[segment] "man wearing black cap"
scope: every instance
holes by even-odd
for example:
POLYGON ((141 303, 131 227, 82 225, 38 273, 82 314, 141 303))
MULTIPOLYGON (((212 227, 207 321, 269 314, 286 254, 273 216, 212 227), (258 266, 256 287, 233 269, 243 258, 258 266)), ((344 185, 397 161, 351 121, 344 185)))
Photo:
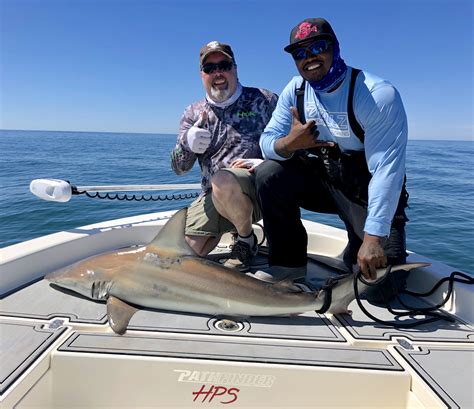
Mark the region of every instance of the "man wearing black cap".
POLYGON ((253 168, 263 161, 258 139, 269 121, 277 101, 277 96, 268 90, 244 87, 238 81, 236 64, 233 51, 230 46, 213 40, 200 49, 200 65, 201 77, 206 93, 205 98, 187 107, 181 120, 177 143, 171 154, 172 167, 178 175, 190 170, 197 159, 201 168, 202 195, 188 207, 185 235, 187 241, 196 253, 203 256, 209 253, 218 243, 223 233, 232 231, 237 233, 230 260, 227 265, 245 270, 258 250, 257 239, 252 228, 252 223, 262 219, 256 197, 253 168))
POLYGON ((300 220, 300 207, 317 212, 338 214, 347 227, 349 243, 342 256, 348 271, 358 265, 366 278, 373 278, 377 267, 405 262, 405 210, 408 196, 405 189, 405 165, 407 134, 407 119, 401 99, 397 91, 390 83, 367 72, 348 67, 341 57, 338 40, 330 24, 322 18, 310 18, 300 22, 290 33, 290 43, 284 50, 292 55, 300 75, 292 79, 282 92, 275 111, 260 140, 260 145, 266 161, 256 169, 256 180, 266 233, 270 248, 269 262, 271 267, 265 272, 258 272, 255 277, 268 281, 302 277, 306 272, 306 260, 307 234, 300 220))

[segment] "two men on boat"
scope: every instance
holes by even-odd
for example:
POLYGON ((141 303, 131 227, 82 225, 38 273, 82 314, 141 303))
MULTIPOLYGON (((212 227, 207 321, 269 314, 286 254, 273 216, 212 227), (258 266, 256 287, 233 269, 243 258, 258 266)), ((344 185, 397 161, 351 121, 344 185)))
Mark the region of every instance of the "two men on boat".
POLYGON ((176 145, 171 154, 172 168, 178 175, 190 170, 197 159, 201 169, 202 194, 188 207, 185 233, 187 242, 198 255, 204 256, 214 249, 223 234, 230 231, 237 232, 228 265, 245 270, 258 249, 257 238, 253 231, 252 224, 262 219, 256 196, 254 176, 250 171, 263 160, 258 141, 276 106, 277 96, 269 90, 242 86, 238 80, 237 66, 231 46, 213 40, 200 49, 200 73, 206 94, 205 98, 187 107, 181 120, 176 145))
MULTIPOLYGON (((307 253, 307 234, 300 219, 300 208, 322 213, 336 213, 346 225, 349 242, 342 256, 348 273, 359 267, 366 278, 374 278, 376 268, 406 262, 405 226, 408 195, 405 188, 405 166, 407 135, 407 119, 399 93, 391 83, 370 73, 347 66, 341 56, 338 39, 328 21, 321 18, 307 18, 291 30, 289 43, 284 50, 291 54, 300 75, 293 78, 284 89, 275 108, 277 96, 266 90, 242 87, 238 81, 235 60, 230 46, 213 41, 200 49, 201 75, 207 94, 206 98, 188 107, 181 122, 178 142, 172 154, 173 168, 178 174, 189 170, 197 158, 201 167, 204 194, 190 206, 186 232, 188 242, 199 255, 205 255, 214 248, 222 234, 234 226, 239 235, 232 255, 241 260, 245 268, 258 249, 251 225, 262 215, 269 247, 269 269, 255 273, 256 278, 270 282, 301 278, 306 275, 307 253), (261 158, 258 141, 265 161, 261 163, 247 158, 261 158)), ((399 282, 382 284, 383 298, 389 298, 403 286, 407 276, 398 274, 399 282)))

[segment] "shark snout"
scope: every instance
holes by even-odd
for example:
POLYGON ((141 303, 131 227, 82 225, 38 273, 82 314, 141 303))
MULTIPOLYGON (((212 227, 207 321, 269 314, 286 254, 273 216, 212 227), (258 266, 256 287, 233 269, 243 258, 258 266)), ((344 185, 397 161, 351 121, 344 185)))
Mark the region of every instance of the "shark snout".
POLYGON ((79 262, 72 265, 67 266, 47 274, 44 278, 50 282, 56 284, 65 284, 69 282, 88 281, 93 279, 95 272, 83 263, 79 262))
MULTIPOLYGON (((45 278, 54 287, 56 286, 65 289, 71 290, 88 298, 94 299, 98 296, 94 293, 95 284, 100 282, 95 272, 88 263, 82 263, 80 262, 75 264, 59 269, 46 275, 45 278)), ((98 289, 102 289, 104 284, 102 282, 102 286, 99 286, 98 289)))
POLYGON ((67 278, 69 268, 61 268, 63 269, 56 270, 45 275, 44 279, 52 283, 57 283, 57 282, 67 278))

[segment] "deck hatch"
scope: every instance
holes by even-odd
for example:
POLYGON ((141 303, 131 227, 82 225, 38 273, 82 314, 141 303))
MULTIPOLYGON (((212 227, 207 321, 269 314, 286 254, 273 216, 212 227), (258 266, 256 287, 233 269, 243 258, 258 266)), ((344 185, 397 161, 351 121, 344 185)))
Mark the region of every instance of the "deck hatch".
POLYGON ((237 341, 233 340, 216 338, 207 340, 197 337, 150 336, 132 335, 117 336, 112 334, 98 334, 78 333, 66 341, 59 349, 60 351, 80 353, 119 354, 142 356, 165 357, 262 363, 351 368, 397 371, 404 370, 387 351, 381 349, 347 348, 342 346, 298 345, 287 343, 259 340, 254 342, 249 339, 237 341))

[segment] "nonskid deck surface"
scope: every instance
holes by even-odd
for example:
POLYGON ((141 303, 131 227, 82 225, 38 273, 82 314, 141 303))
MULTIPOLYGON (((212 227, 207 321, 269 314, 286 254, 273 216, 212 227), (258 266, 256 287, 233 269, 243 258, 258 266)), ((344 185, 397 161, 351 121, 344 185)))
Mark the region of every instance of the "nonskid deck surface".
MULTIPOLYGON (((133 357, 137 359, 177 359, 184 362, 190 360, 204 365, 219 362, 243 365, 252 364, 264 365, 267 370, 275 365, 282 365, 294 371, 298 368, 330 368, 348 373, 352 371, 375 371, 390 377, 404 376, 408 379, 415 376, 447 407, 469 407, 472 403, 472 373, 474 328, 462 322, 449 323, 441 321, 411 329, 402 330, 377 324, 364 315, 355 302, 350 305, 353 315, 326 316, 312 312, 290 317, 253 317, 233 322, 221 317, 211 317, 192 314, 176 314, 172 312, 141 310, 130 321, 127 334, 119 337, 108 328, 105 304, 94 302, 55 290, 43 279, 7 296, 1 300, 0 317, 1 344, 0 393, 5 394, 52 348, 58 356, 110 356, 133 357)), ((329 277, 336 274, 334 270, 309 260, 309 280, 317 284, 315 277, 329 277)), ((390 313, 385 309, 364 303, 371 313, 382 319, 392 320, 390 313)), ((214 259, 225 258, 229 249, 222 245, 213 255, 214 259)), ((260 254, 256 268, 264 267, 266 259, 260 254)))

